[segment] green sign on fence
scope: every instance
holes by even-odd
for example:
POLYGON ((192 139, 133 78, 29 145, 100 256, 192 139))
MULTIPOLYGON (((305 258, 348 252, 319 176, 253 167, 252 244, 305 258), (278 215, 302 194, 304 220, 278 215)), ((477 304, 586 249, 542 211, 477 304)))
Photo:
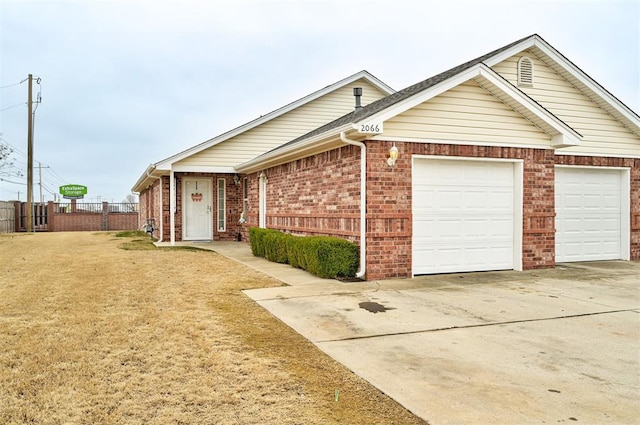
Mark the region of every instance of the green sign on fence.
POLYGON ((68 185, 60 186, 59 190, 60 194, 62 194, 65 199, 82 199, 87 193, 87 187, 82 185, 72 184, 68 185))

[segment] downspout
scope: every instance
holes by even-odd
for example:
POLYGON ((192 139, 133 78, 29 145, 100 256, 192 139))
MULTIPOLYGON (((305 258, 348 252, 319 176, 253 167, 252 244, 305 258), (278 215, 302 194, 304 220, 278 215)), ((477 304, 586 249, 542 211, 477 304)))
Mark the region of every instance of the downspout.
POLYGON ((156 242, 163 242, 163 219, 162 214, 163 210, 162 201, 163 203, 162 192, 163 194, 162 187, 162 177, 157 177, 150 175, 150 173, 147 169, 146 173, 147 177, 153 179, 159 180, 159 195, 160 213, 159 222, 160 220, 159 227, 159 240, 156 242))
POLYGON ((360 200, 360 269, 356 274, 356 278, 363 278, 366 272, 366 204, 366 146, 364 143, 347 138, 344 131, 340 133, 340 140, 345 143, 360 147, 361 153, 361 186, 360 191, 361 195, 360 200))

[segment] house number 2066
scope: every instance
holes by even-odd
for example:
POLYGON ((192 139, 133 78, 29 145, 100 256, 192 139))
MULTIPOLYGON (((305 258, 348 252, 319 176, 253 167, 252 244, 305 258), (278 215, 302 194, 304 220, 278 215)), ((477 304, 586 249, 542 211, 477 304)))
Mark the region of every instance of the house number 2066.
POLYGON ((382 123, 374 123, 370 124, 360 124, 358 130, 361 133, 382 133, 383 131, 383 127, 382 123))

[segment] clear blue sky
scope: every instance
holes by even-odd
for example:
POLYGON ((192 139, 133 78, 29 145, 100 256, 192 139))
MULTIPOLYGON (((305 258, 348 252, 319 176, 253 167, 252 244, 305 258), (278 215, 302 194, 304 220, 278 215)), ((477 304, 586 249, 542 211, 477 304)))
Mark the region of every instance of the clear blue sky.
MULTIPOLYGON (((26 198, 27 84, 18 84, 31 73, 40 78, 42 101, 36 112, 34 156, 43 165, 44 199, 48 201, 61 184, 74 183, 88 186, 87 200, 122 201, 147 166, 244 123, 363 69, 398 90, 536 32, 632 109, 640 112, 640 1, 546 1, 312 0, 174 0, 77 0, 55 1, 0 0, 0 121, 0 137, 16 149, 14 160, 25 176, 0 180, 0 200, 26 198)), ((39 200, 39 186, 33 192, 39 200)))

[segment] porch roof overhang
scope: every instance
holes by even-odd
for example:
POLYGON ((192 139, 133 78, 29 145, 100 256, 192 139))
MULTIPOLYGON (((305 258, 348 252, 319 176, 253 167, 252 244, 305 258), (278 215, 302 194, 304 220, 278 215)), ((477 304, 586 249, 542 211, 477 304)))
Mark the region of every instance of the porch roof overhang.
POLYGON ((138 180, 131 190, 135 193, 140 193, 149 187, 158 179, 164 176, 169 176, 172 171, 177 172, 204 173, 213 174, 232 174, 236 172, 233 166, 219 167, 188 165, 171 164, 168 168, 161 168, 156 164, 150 164, 147 168, 142 176, 138 180))

